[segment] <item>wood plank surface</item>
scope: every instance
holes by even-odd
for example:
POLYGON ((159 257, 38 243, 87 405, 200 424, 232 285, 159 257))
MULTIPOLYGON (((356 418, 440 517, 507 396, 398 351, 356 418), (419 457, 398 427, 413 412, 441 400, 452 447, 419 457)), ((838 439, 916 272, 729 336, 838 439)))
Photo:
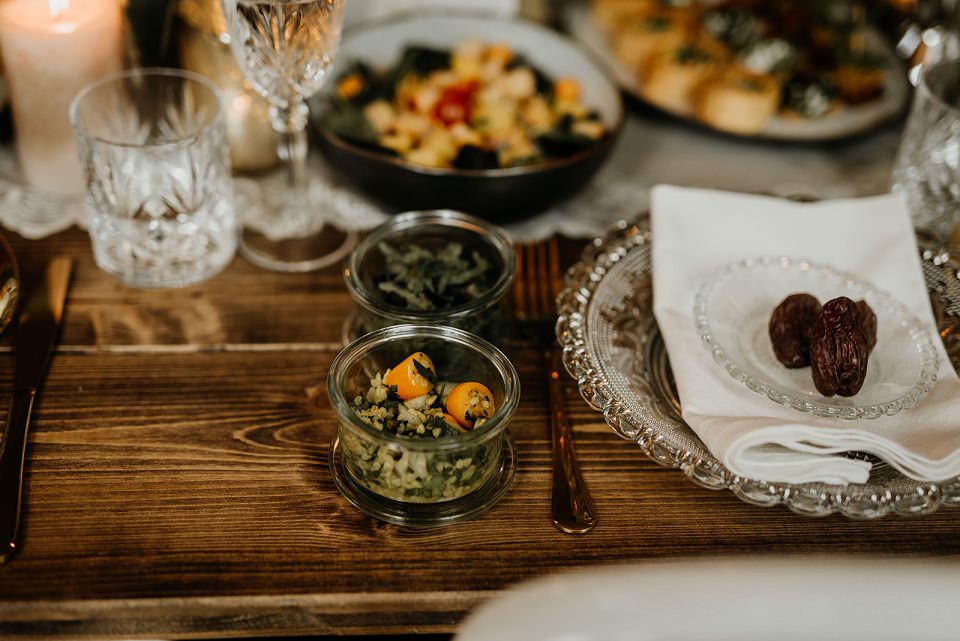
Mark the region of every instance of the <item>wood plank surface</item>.
POLYGON ((218 348, 227 345, 297 345, 306 343, 334 348, 340 344, 344 320, 354 305, 344 285, 339 266, 307 274, 282 274, 259 269, 239 256, 222 272, 204 283, 181 289, 150 290, 127 287, 98 269, 94 262, 87 234, 75 229, 40 242, 25 241, 13 234, 7 234, 27 277, 55 251, 74 256, 76 263, 61 341, 62 346, 80 346, 127 349, 134 346, 190 346, 194 349, 218 348))
MULTIPOLYGON (((122 287, 95 269, 81 233, 70 232, 40 243, 16 240, 16 251, 28 264, 67 250, 79 260, 62 339, 35 414, 27 451, 26 497, 21 554, 0 570, 0 639, 81 638, 190 638, 270 635, 450 632, 472 607, 519 580, 589 564, 741 554, 786 555, 956 556, 960 551, 960 510, 946 508, 920 519, 893 517, 858 523, 839 516, 817 519, 746 505, 729 493, 695 487, 677 470, 663 468, 644 457, 635 444, 621 440, 579 398, 573 381, 566 381, 566 392, 584 473, 599 509, 599 527, 581 538, 559 533, 548 519, 550 452, 545 395, 537 353, 518 341, 507 346, 521 377, 523 400, 510 430, 517 447, 519 472, 514 487, 495 508, 474 520, 440 529, 420 530, 383 524, 357 511, 338 493, 329 475, 327 453, 337 423, 325 397, 324 377, 339 345, 339 327, 350 304, 335 269, 311 275, 278 275, 256 270, 241 259, 209 283, 179 291, 136 291, 122 287)), ((0 387, 12 380, 12 355, 0 352, 0 387)))

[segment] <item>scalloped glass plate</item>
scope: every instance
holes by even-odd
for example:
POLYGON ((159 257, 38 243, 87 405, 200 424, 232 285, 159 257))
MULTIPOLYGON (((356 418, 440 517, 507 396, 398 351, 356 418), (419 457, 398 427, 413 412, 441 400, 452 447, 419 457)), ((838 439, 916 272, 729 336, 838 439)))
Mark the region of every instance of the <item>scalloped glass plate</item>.
POLYGON ((938 358, 929 334, 918 319, 890 294, 851 274, 801 259, 762 257, 746 260, 730 265, 700 287, 695 298, 694 318, 699 336, 716 363, 736 380, 774 402, 799 411, 845 419, 875 418, 895 414, 916 404, 930 389, 937 377, 938 358), (865 381, 860 391, 852 397, 825 397, 814 387, 810 368, 788 369, 776 360, 767 331, 770 313, 788 294, 808 292, 824 302, 840 296, 866 301, 877 315, 878 341, 869 358, 865 381))
MULTIPOLYGON (((577 381, 582 398, 600 413, 614 432, 623 438, 637 443, 643 453, 661 465, 679 469, 694 483, 712 490, 728 490, 747 503, 762 506, 784 505, 800 514, 819 517, 838 512, 852 519, 875 519, 888 514, 915 515, 929 514, 943 505, 960 506, 960 477, 934 482, 914 481, 872 455, 855 452, 847 454, 873 463, 868 481, 862 484, 834 485, 820 483, 788 484, 736 476, 717 460, 683 420, 667 354, 652 312, 651 259, 651 233, 646 219, 634 225, 622 224, 586 248, 582 258, 566 275, 566 287, 558 299, 557 336, 563 348, 564 367, 577 381)), ((953 367, 960 371, 960 263, 934 247, 922 246, 922 268, 940 334, 953 367)))

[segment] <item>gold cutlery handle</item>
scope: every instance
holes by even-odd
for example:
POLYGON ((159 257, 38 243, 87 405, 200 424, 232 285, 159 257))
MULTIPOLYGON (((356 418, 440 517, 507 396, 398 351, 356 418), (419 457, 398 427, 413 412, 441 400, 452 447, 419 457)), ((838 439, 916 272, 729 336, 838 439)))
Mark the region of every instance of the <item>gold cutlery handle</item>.
POLYGON ((36 392, 35 388, 25 387, 13 391, 0 447, 0 563, 8 562, 17 551, 17 538, 20 519, 23 471, 28 429, 36 392))
POLYGON ((594 505, 581 475, 574 447, 570 425, 566 413, 560 380, 560 352, 556 349, 548 349, 543 356, 547 367, 547 381, 550 409, 550 418, 553 453, 553 463, 551 505, 553 523, 563 532, 574 534, 583 534, 593 529, 597 522, 594 505))

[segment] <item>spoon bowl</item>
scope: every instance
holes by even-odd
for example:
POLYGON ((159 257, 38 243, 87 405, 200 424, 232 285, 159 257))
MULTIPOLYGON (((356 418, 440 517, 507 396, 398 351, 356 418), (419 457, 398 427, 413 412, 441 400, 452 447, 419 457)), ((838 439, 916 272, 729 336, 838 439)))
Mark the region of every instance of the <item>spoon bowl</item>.
POLYGON ((16 308, 20 290, 20 278, 18 265, 12 249, 6 239, 0 234, 0 334, 8 327, 13 317, 16 308))

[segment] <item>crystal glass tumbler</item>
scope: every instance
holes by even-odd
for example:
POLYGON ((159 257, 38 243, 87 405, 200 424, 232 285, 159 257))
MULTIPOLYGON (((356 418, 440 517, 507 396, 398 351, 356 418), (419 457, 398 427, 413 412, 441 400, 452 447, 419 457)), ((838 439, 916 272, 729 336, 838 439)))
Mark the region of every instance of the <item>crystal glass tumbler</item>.
POLYGON ((938 63, 924 68, 902 139, 893 174, 893 188, 904 200, 918 232, 939 241, 960 245, 960 59, 938 63))
POLYGON ((237 227, 221 97, 214 85, 200 75, 173 69, 140 69, 108 77, 85 88, 73 101, 70 111, 86 183, 86 198, 93 251, 98 266, 132 287, 181 287, 207 279, 229 264, 236 251, 237 227))

